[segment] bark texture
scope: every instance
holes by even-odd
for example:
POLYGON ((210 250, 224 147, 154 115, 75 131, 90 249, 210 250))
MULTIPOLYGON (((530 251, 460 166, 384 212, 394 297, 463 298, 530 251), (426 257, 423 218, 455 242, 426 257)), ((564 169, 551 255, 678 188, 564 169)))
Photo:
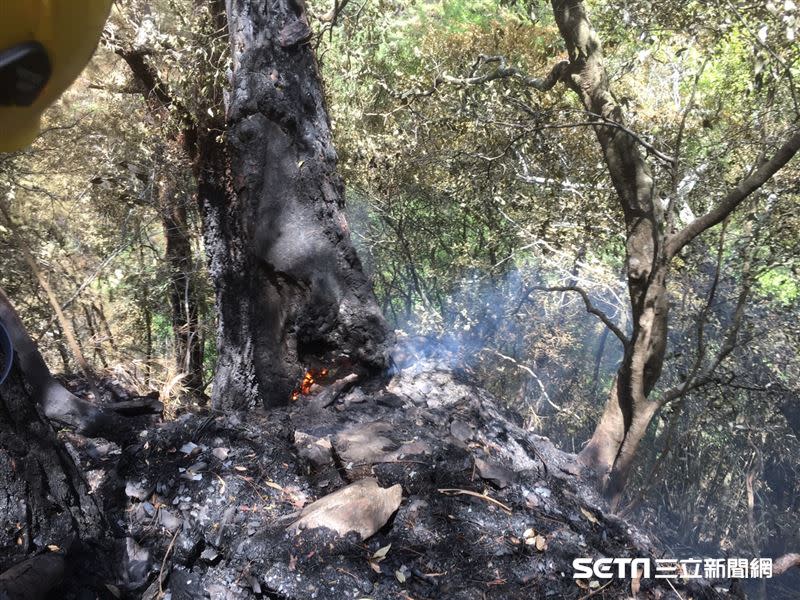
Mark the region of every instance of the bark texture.
MULTIPOLYGON (((99 539, 102 529, 102 516, 70 456, 57 440, 50 424, 45 420, 32 396, 32 390, 17 358, 8 379, 0 387, 0 514, 2 518, 0 529, 0 572, 22 559, 47 550, 47 545, 54 545, 66 552, 76 541, 99 539)), ((5 578, 0 584, 0 593, 13 583, 5 578)))
POLYGON ((218 343, 219 355, 212 402, 219 408, 252 406, 259 398, 269 406, 287 402, 307 367, 348 362, 372 370, 383 369, 387 359, 387 327, 352 244, 344 214, 344 188, 336 169, 336 157, 315 57, 307 42, 311 35, 303 6, 290 0, 265 3, 252 0, 231 0, 227 3, 233 70, 228 102, 226 143, 229 163, 216 151, 217 158, 201 183, 201 197, 205 196, 204 217, 206 244, 219 307, 218 343))
POLYGON ((623 114, 610 92, 604 66, 601 43, 589 21, 582 2, 554 0, 553 7, 557 23, 569 53, 569 66, 562 78, 577 95, 585 108, 598 122, 595 131, 625 218, 626 238, 626 266, 633 319, 633 329, 625 345, 625 355, 600 422, 592 438, 581 454, 582 460, 596 469, 606 479, 609 496, 617 496, 627 478, 635 451, 657 409, 657 403, 648 397, 662 371, 667 335, 667 308, 666 279, 668 268, 663 241, 663 216, 656 200, 654 180, 634 137, 619 127, 602 125, 603 121, 622 125, 623 114))

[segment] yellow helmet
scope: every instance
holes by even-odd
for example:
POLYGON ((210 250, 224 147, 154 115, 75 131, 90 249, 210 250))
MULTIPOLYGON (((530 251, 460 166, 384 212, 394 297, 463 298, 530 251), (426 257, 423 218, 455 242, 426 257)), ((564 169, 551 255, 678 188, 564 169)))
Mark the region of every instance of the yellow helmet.
POLYGON ((0 0, 0 152, 17 150, 32 142, 38 133, 41 116, 45 109, 59 97, 77 77, 90 58, 97 44, 110 8, 111 0, 0 0))

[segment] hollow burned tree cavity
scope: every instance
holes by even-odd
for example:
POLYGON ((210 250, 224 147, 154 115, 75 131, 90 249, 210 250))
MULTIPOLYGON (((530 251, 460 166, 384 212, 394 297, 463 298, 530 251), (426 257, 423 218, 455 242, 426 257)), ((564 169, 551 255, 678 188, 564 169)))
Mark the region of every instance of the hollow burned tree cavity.
POLYGON ((302 4, 289 0, 264 3, 251 0, 230 0, 227 4, 233 69, 227 112, 226 148, 229 162, 225 173, 217 160, 217 171, 206 183, 228 179, 225 197, 209 198, 204 207, 205 235, 219 311, 219 358, 214 387, 214 403, 219 407, 248 407, 261 397, 268 406, 288 401, 306 366, 313 364, 347 362, 373 371, 386 366, 387 327, 352 244, 344 214, 344 188, 336 169, 336 159, 316 59, 308 43, 311 33, 302 4))

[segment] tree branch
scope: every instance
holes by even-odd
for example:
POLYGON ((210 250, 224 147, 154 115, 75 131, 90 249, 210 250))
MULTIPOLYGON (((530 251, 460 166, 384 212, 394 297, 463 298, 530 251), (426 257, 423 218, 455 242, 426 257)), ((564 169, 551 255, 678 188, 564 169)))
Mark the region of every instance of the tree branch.
POLYGON ((773 561, 773 575, 781 575, 793 567, 800 567, 800 554, 794 553, 789 553, 778 558, 773 561))
POLYGON ((718 205, 707 213, 688 224, 685 228, 673 235, 668 239, 666 251, 668 258, 672 258, 686 245, 703 232, 721 222, 729 215, 746 199, 763 185, 792 159, 800 149, 800 128, 789 139, 775 154, 772 158, 759 167, 754 173, 742 181, 732 190, 725 197, 718 205))
MULTIPOLYGON (((668 164, 673 165, 677 162, 675 158, 665 154, 657 149, 651 144, 645 140, 635 132, 622 124, 601 115, 589 111, 585 112, 592 117, 599 119, 603 125, 609 126, 621 130, 632 138, 657 158, 668 164)), ((596 122, 591 123, 596 126, 596 122)))
POLYGON ((152 97, 159 103, 161 108, 167 108, 173 104, 173 99, 167 87, 161 79, 156 69, 145 60, 145 57, 151 53, 148 50, 117 47, 114 52, 123 59, 128 65, 134 76, 141 84, 145 90, 145 98, 149 101, 152 97))
POLYGON ((505 56, 495 56, 479 55, 471 70, 474 74, 483 64, 497 63, 497 68, 493 71, 483 74, 464 78, 454 77, 444 73, 437 78, 437 83, 443 82, 458 85, 477 85, 503 78, 516 78, 526 85, 543 92, 552 89, 561 79, 566 72, 570 65, 568 61, 561 61, 554 66, 546 77, 540 79, 530 77, 515 67, 507 67, 505 56))
POLYGON ((587 312, 596 316, 611 330, 622 343, 624 348, 627 348, 629 341, 627 337, 617 325, 602 311, 593 305, 586 291, 580 287, 574 286, 534 286, 528 289, 531 291, 565 292, 574 292, 579 294, 583 300, 586 307, 587 312))

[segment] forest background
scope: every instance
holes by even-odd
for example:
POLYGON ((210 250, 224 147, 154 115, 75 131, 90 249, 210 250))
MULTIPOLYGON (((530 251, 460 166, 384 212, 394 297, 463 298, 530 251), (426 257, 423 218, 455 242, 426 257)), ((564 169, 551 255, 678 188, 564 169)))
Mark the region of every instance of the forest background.
MULTIPOLYGON (((622 332, 631 329, 624 260, 624 220, 590 124, 578 99, 560 87, 541 93, 530 88, 524 76, 546 73, 565 51, 548 3, 463 0, 436 2, 346 0, 308 3, 313 35, 347 195, 349 226, 387 319, 418 352, 445 351, 524 418, 527 425, 573 453, 592 435, 622 357, 622 346, 611 328, 586 310, 584 297, 622 332), (510 67, 518 73, 486 78, 510 67)), ((206 401, 216 360, 214 295, 206 266, 194 164, 183 148, 188 126, 209 131, 224 118, 228 38, 212 2, 117 2, 97 55, 79 82, 48 115, 42 135, 30 150, 0 157, 0 281, 54 371, 108 374, 143 393, 159 390, 171 417, 206 401)), ((667 389, 691 377, 700 360, 714 364, 713 376, 666 404, 647 429, 620 509, 680 553, 777 556, 800 547, 798 299, 798 171, 791 163, 721 224, 688 246, 671 266, 669 342, 659 388, 667 389)), ((797 122, 797 8, 793 2, 611 2, 586 2, 604 47, 610 86, 652 167, 661 203, 684 225, 705 212, 761 160, 797 122)))

